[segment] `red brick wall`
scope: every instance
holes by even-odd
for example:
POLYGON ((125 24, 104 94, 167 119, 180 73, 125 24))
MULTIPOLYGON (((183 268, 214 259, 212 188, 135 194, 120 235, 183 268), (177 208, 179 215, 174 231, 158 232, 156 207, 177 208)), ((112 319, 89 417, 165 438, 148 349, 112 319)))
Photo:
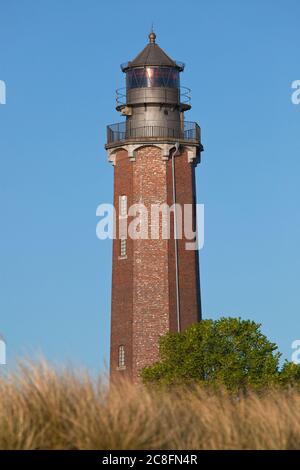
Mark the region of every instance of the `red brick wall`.
MULTIPOLYGON (((180 322, 182 331, 199 320, 200 312, 199 298, 200 296, 200 288, 198 280, 198 255, 197 251, 191 250, 186 250, 186 240, 184 236, 184 231, 182 226, 183 239, 178 240, 179 291, 180 305, 180 322)), ((180 204, 183 208, 184 204, 193 204, 196 202, 195 197, 195 184, 194 173, 195 169, 194 165, 188 162, 186 151, 182 151, 181 154, 175 157, 175 172, 176 202, 180 204)), ((175 255, 174 238, 169 239, 169 261, 170 303, 170 327, 171 331, 177 331, 176 298, 175 269, 175 255)), ((173 201, 172 188, 172 162, 169 158, 168 165, 168 204, 172 205, 173 201)), ((171 235, 173 236, 173 230, 171 235)))
MULTIPOLYGON (((120 240, 116 239, 113 244, 112 313, 111 336, 111 377, 115 378, 121 374, 136 380, 141 368, 157 360, 159 337, 169 331, 177 331, 174 239, 163 240, 161 236, 158 240, 127 240, 127 260, 119 259, 120 240), (118 348, 121 344, 125 346, 126 370, 117 371, 118 359, 118 348)), ((123 194, 127 195, 129 206, 134 203, 143 203, 150 210, 151 204, 173 203, 172 192, 172 174, 171 159, 167 163, 162 159, 161 150, 154 146, 145 146, 137 150, 135 161, 131 162, 124 150, 118 151, 116 158, 114 192, 115 207, 118 215, 118 197, 123 194)), ((181 320, 182 329, 197 321, 199 310, 199 290, 197 273, 198 265, 197 252, 185 250, 185 240, 178 240, 179 256, 179 277, 181 320)), ((186 151, 175 157, 177 202, 182 204, 194 202, 194 166, 188 162, 186 151)), ((171 229, 173 220, 171 216, 171 229)))
MULTIPOLYGON (((117 237, 113 242, 113 259, 112 282, 112 301, 111 324, 111 348, 110 365, 111 379, 119 377, 120 373, 124 376, 131 378, 132 374, 132 325, 133 303, 133 272, 132 255, 133 245, 132 240, 127 239, 127 259, 119 259, 120 253, 120 243, 118 231, 116 233, 117 237), (121 371, 117 371, 118 363, 118 349, 119 345, 124 345, 125 349, 125 355, 126 369, 121 371)), ((127 151, 119 150, 116 156, 116 163, 114 167, 114 205, 117 217, 119 213, 119 196, 125 194, 128 199, 128 208, 132 203, 132 186, 133 166, 128 157, 127 151)))
MULTIPOLYGON (((134 301, 133 306, 133 369, 134 377, 138 376, 138 371, 145 366, 159 359, 158 348, 159 337, 167 332, 169 328, 169 303, 168 280, 168 240, 159 239, 155 240, 134 240, 133 269, 134 301)), ((134 202, 142 202, 150 212, 151 204, 161 204, 167 202, 167 179, 166 162, 162 160, 161 151, 158 147, 143 147, 137 151, 134 166, 133 182, 134 202)))

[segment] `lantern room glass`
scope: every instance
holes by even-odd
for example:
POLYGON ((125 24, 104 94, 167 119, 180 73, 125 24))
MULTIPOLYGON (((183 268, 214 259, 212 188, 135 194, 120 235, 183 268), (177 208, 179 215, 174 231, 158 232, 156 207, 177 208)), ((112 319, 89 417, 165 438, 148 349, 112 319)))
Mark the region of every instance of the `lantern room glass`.
POLYGON ((160 87, 179 88, 180 85, 179 72, 177 69, 170 67, 144 67, 142 68, 138 68, 132 69, 127 71, 126 76, 126 83, 127 89, 137 88, 144 87, 160 87))

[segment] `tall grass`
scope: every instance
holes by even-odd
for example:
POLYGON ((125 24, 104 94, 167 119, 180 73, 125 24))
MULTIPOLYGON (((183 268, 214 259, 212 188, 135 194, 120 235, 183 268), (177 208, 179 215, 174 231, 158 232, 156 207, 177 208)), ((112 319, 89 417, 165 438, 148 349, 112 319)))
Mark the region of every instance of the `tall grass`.
POLYGON ((198 387, 188 390, 183 389, 170 392, 153 391, 124 382, 109 388, 100 380, 96 382, 87 375, 66 370, 59 372, 43 362, 37 364, 21 364, 18 372, 0 378, 0 449, 165 449, 300 449, 300 394, 295 390, 271 390, 260 395, 252 393, 239 397, 232 397, 225 392, 208 390, 198 387))

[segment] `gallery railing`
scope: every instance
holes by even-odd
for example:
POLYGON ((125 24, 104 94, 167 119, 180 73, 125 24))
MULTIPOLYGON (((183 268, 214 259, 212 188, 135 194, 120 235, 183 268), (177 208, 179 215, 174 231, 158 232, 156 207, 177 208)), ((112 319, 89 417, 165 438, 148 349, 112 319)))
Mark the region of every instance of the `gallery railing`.
POLYGON ((132 139, 153 138, 170 138, 174 139, 200 141, 200 127, 196 122, 184 121, 182 129, 174 127, 174 128, 159 126, 149 126, 133 127, 124 121, 123 122, 117 123, 107 126, 107 144, 110 144, 124 141, 132 139))

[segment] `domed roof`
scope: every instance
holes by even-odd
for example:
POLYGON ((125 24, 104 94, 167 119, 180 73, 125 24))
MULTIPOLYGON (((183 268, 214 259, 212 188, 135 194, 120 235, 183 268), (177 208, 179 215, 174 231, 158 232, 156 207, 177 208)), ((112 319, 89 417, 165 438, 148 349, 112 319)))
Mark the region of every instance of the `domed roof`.
POLYGON ((151 32, 149 35, 149 42, 145 48, 132 60, 122 66, 122 70, 125 72, 127 69, 131 68, 148 66, 152 66, 173 67, 183 71, 184 65, 181 63, 179 63, 170 58, 164 51, 163 49, 158 46, 155 41, 156 37, 155 33, 151 32))

